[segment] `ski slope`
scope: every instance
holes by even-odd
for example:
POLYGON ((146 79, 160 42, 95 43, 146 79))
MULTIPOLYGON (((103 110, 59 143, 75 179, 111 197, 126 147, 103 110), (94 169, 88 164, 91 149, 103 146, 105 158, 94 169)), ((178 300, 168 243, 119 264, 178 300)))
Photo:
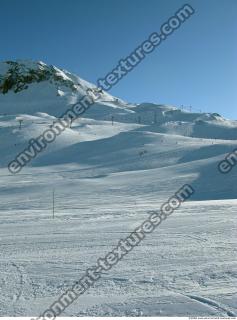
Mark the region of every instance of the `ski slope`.
MULTIPOLYGON (((146 218, 149 210, 156 210, 185 183, 191 184, 195 190, 195 194, 117 265, 108 272, 86 293, 65 311, 63 316, 237 316, 236 222, 237 192, 235 167, 227 176, 218 172, 216 164, 237 146, 237 122, 225 119, 217 114, 186 112, 175 107, 148 103, 131 104, 105 93, 98 102, 94 105, 53 143, 17 175, 12 175, 7 168, 8 162, 27 146, 30 139, 41 134, 72 104, 85 94, 89 88, 96 90, 95 86, 64 70, 48 66, 41 62, 18 61, 20 74, 27 75, 30 70, 50 70, 48 80, 30 83, 26 89, 16 93, 12 89, 0 96, 0 241, 0 316, 37 316, 84 274, 85 270, 112 249, 120 239, 124 238, 146 218), (55 189, 55 218, 52 217, 52 195, 55 189), (21 129, 18 120, 23 120, 21 129), (111 120, 112 115, 114 119, 113 126, 111 120)), ((0 63, 0 79, 5 79, 9 70, 8 63, 0 63)))

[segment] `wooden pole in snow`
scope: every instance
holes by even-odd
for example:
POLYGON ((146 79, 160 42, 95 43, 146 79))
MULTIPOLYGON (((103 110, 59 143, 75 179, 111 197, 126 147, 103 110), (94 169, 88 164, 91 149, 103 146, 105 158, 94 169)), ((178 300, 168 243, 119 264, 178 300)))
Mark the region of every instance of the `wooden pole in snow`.
POLYGON ((154 122, 156 125, 157 121, 157 114, 155 110, 154 112, 154 122))
POLYGON ((53 220, 55 216, 55 191, 53 188, 53 220))
POLYGON ((19 121, 19 129, 21 130, 23 120, 21 118, 19 121))

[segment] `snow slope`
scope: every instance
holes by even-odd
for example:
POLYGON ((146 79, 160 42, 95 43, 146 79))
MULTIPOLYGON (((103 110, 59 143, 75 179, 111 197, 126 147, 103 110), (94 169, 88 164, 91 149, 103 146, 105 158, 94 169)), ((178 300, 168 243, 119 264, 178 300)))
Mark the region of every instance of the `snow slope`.
POLYGON ((0 263, 0 316, 36 316, 83 274, 85 270, 113 247, 120 238, 124 237, 145 219, 149 210, 156 209, 185 183, 189 183, 196 189, 193 197, 176 212, 130 254, 99 281, 87 294, 65 311, 65 315, 112 315, 116 316, 133 315, 172 316, 176 315, 203 316, 232 316, 237 314, 236 291, 236 201, 236 167, 227 175, 219 174, 217 164, 226 154, 236 147, 237 133, 237 122, 225 119, 216 114, 186 112, 175 107, 148 103, 131 104, 103 92, 100 100, 94 105, 41 154, 17 175, 10 174, 6 164, 28 145, 28 140, 41 134, 72 104, 85 95, 88 89, 99 90, 95 86, 64 70, 39 62, 17 61, 16 64, 0 63, 0 217, 1 258, 0 263), (52 189, 56 192, 56 218, 52 219, 52 189), (19 129, 19 118, 24 121, 19 129), (113 115, 115 124, 110 123, 113 115))

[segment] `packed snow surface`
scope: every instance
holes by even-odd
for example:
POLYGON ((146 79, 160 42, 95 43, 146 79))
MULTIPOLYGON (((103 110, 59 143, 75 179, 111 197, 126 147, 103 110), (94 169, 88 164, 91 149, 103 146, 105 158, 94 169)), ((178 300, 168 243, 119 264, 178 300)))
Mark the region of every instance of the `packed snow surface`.
POLYGON ((237 281, 236 210, 237 206, 236 167, 226 176, 217 171, 218 162, 236 147, 237 137, 237 122, 225 119, 217 114, 188 112, 172 106, 148 103, 136 104, 129 103, 103 92, 100 100, 78 119, 43 152, 16 175, 12 175, 7 168, 8 163, 27 147, 29 139, 39 136, 68 108, 86 94, 87 90, 99 90, 95 86, 64 70, 40 62, 18 61, 14 63, 5 62, 0 64, 0 233, 0 316, 38 316, 56 300, 82 276, 88 267, 95 265, 97 259, 112 250, 119 240, 127 236, 148 217, 148 211, 157 209, 184 184, 189 183, 195 190, 195 194, 110 271, 104 273, 100 280, 62 314, 68 316, 235 316, 237 312, 237 281), (52 197, 55 189, 55 219, 52 218, 52 197), (19 119, 23 120, 20 128, 19 119))

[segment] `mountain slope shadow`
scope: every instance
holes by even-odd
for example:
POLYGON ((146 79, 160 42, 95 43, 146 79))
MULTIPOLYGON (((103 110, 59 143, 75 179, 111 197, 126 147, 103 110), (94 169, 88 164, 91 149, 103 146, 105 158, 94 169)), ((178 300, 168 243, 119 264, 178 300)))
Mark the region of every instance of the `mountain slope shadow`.
POLYGON ((237 167, 233 168, 229 174, 223 174, 218 171, 218 161, 215 157, 215 161, 209 161, 209 163, 201 168, 199 176, 196 180, 191 183, 195 190, 195 194, 192 197, 193 200, 212 200, 233 199, 237 199, 237 167))

